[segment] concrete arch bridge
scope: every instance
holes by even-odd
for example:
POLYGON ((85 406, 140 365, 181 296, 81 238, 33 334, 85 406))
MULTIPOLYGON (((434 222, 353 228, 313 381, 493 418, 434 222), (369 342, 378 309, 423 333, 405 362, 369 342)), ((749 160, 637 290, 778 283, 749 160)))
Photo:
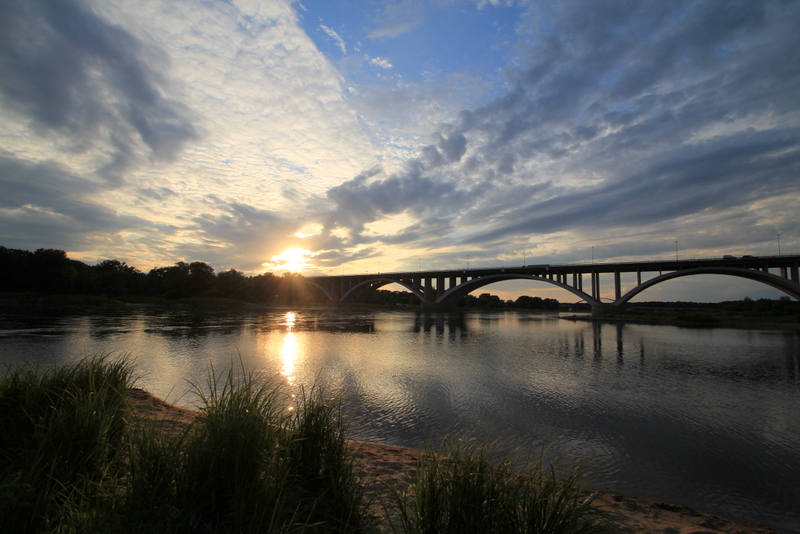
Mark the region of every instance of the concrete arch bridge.
POLYGON ((594 314, 599 314, 608 309, 617 309, 638 294, 659 283, 681 277, 708 274, 724 275, 748 279, 779 289, 789 296, 800 301, 800 281, 798 277, 799 255, 781 255, 777 256, 751 256, 663 261, 553 265, 546 264, 461 270, 426 271, 306 277, 306 281, 323 292, 331 303, 346 302, 363 289, 377 289, 388 284, 399 284, 414 294, 425 308, 454 308, 462 297, 482 287, 498 282, 512 280, 531 280, 545 282, 564 289, 591 305, 594 314), (601 302, 601 275, 613 280, 614 302, 601 302), (622 273, 636 273, 636 284, 624 293, 621 278, 622 273))

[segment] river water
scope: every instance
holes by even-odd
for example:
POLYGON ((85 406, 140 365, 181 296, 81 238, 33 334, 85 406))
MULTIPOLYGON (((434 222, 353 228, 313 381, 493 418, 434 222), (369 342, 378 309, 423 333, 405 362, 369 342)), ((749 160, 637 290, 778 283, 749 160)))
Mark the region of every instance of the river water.
POLYGON ((552 444, 551 453, 569 459, 592 459, 598 471, 593 486, 686 506, 730 518, 762 522, 782 532, 800 532, 800 333, 783 331, 600 324, 516 311, 427 314, 409 310, 368 311, 334 310, 227 311, 165 310, 132 306, 123 311, 76 315, 7 314, 0 316, 0 363, 8 364, 39 359, 47 364, 107 353, 133 355, 140 386, 179 405, 194 406, 191 382, 205 384, 209 364, 222 371, 234 362, 275 375, 295 389, 317 383, 344 396, 352 438, 418 448, 458 432, 477 437, 493 436, 520 443, 552 444))

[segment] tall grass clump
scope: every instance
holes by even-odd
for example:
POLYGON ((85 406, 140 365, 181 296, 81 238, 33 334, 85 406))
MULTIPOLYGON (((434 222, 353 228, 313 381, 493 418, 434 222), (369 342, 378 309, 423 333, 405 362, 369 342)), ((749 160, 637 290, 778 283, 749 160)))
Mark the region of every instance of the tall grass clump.
POLYGON ((0 522, 8 532, 56 531, 84 516, 95 500, 103 496, 105 483, 122 469, 128 394, 134 382, 128 358, 112 359, 106 355, 82 360, 70 365, 48 368, 38 364, 8 366, 0 379, 0 522))
POLYGON ((309 523, 325 524, 338 530, 351 532, 368 530, 372 525, 366 514, 365 491, 356 474, 357 463, 355 453, 348 451, 341 399, 337 398, 326 400, 319 390, 312 388, 310 392, 302 390, 298 398, 298 405, 290 421, 291 435, 288 444, 288 475, 295 497, 300 504, 301 515, 309 523))
POLYGON ((488 533, 586 534, 609 531, 607 514, 588 505, 586 491, 583 485, 584 470, 581 466, 567 465, 560 467, 545 464, 542 454, 534 461, 526 461, 521 468, 516 466, 512 455, 504 453, 498 445, 482 440, 465 441, 457 438, 449 438, 444 441, 442 455, 435 454, 429 446, 418 462, 417 482, 411 485, 406 492, 396 492, 395 505, 400 529, 407 534, 488 533))
POLYGON ((221 532, 359 532, 373 527, 367 517, 362 488, 354 474, 354 455, 347 450, 339 401, 325 402, 321 393, 301 394, 293 410, 288 409, 292 399, 280 382, 232 368, 221 377, 211 368, 205 388, 195 385, 204 418, 179 435, 165 436, 146 428, 140 428, 130 455, 130 473, 123 508, 128 519, 123 526, 131 531, 170 532, 178 530, 221 532), (155 510, 156 514, 141 512, 155 510))

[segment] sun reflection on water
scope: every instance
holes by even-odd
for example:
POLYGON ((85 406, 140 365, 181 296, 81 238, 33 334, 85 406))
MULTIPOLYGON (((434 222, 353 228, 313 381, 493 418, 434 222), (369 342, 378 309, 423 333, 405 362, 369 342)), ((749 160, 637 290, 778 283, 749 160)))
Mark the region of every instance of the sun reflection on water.
POLYGON ((297 315, 293 312, 287 312, 284 317, 285 321, 283 324, 287 329, 283 342, 282 351, 282 359, 283 365, 281 373, 285 378, 290 386, 295 386, 295 372, 296 362, 299 350, 296 335, 292 331, 294 327, 297 315))
POLYGON ((281 372, 282 375, 286 377, 287 381, 291 386, 295 385, 295 367, 298 351, 298 346, 296 337, 294 333, 288 332, 284 338, 282 350, 282 356, 283 366, 281 372))

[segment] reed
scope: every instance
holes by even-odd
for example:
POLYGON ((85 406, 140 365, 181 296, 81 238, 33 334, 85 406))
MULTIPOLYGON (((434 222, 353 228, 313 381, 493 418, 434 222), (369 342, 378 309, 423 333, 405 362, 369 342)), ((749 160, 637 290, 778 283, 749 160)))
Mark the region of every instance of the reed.
POLYGON ((586 534, 610 531, 609 515, 586 502, 588 494, 583 483, 586 465, 545 465, 542 452, 535 461, 527 460, 521 468, 514 462, 517 455, 507 452, 495 441, 446 438, 441 454, 435 454, 429 446, 418 462, 417 482, 404 491, 397 491, 395 495, 396 523, 392 527, 408 534, 487 533, 526 533, 549 534, 574 533, 586 534))
POLYGON ((367 512, 370 503, 365 501, 365 490, 356 474, 358 468, 355 453, 348 450, 341 398, 326 399, 321 390, 314 388, 308 391, 302 388, 297 400, 297 406, 289 426, 291 430, 288 446, 287 477, 294 494, 302 506, 303 514, 310 523, 326 524, 342 531, 355 532, 371 530, 375 525, 367 512))
POLYGON ((0 379, 0 498, 0 520, 10 532, 29 532, 60 529, 64 524, 74 522, 77 513, 102 496, 104 485, 122 469, 129 390, 134 383, 128 358, 111 359, 108 355, 82 360, 72 365, 49 368, 36 364, 7 367, 0 379))
POLYGON ((178 530, 248 532, 357 532, 372 529, 375 525, 367 516, 363 490, 354 474, 355 456, 347 450, 340 401, 326 400, 319 390, 301 394, 296 403, 279 381, 245 371, 241 365, 221 375, 210 369, 205 387, 194 385, 205 418, 184 433, 167 437, 147 427, 140 428, 130 454, 130 467, 124 507, 136 526, 130 530, 169 531, 178 530), (157 509, 157 516, 140 512, 157 509))

